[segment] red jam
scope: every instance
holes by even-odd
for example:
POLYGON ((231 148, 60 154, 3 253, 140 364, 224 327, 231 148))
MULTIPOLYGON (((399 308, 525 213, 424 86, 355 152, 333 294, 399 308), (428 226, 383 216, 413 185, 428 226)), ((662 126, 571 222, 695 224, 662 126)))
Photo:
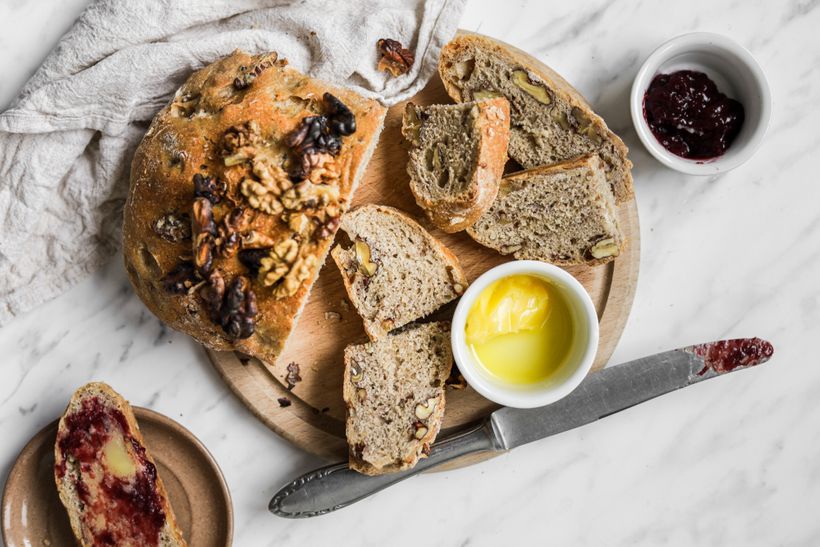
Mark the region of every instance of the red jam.
POLYGON ((720 92, 714 82, 704 73, 686 70, 655 76, 644 96, 644 116, 654 136, 671 153, 687 159, 706 160, 715 158, 724 154, 739 133, 745 117, 743 105, 720 92))
POLYGON ((711 370, 719 374, 733 371, 733 369, 754 366, 764 363, 770 359, 774 351, 770 342, 757 338, 746 338, 720 341, 692 346, 689 350, 696 355, 704 359, 704 368, 697 374, 702 375, 711 370))
POLYGON ((94 515, 102 515, 106 527, 88 526, 94 537, 94 546, 129 544, 152 546, 158 545, 160 533, 165 524, 166 518, 157 488, 157 474, 155 466, 148 460, 143 446, 132 437, 127 421, 122 413, 104 405, 96 398, 83 400, 81 409, 65 418, 67 433, 58 440, 58 446, 63 456, 62 464, 56 468, 57 477, 63 477, 67 471, 66 464, 69 460, 77 463, 77 492, 85 507, 83 521, 88 525, 94 522, 94 515), (121 434, 125 443, 129 443, 136 462, 136 472, 133 477, 121 478, 105 470, 100 477, 96 472, 102 460, 102 450, 114 434, 121 434))

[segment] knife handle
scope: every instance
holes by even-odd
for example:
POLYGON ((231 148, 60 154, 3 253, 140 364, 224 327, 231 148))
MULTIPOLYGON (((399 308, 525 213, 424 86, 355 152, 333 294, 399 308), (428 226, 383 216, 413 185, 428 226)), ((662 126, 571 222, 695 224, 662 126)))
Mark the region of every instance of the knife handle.
POLYGON ((468 454, 500 449, 489 420, 484 420, 477 425, 432 446, 429 456, 419 460, 416 466, 409 470, 373 476, 364 475, 348 468, 347 462, 331 465, 304 474, 282 488, 274 495, 269 504, 269 511, 280 517, 291 518, 305 518, 321 515, 347 506, 423 471, 468 454))

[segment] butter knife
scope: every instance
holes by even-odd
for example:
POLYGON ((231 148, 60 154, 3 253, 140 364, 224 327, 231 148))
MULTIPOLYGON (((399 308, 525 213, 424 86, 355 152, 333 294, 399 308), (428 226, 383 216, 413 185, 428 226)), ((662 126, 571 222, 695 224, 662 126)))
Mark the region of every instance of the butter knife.
POLYGON ((672 391, 724 374, 764 363, 773 355, 773 346, 768 342, 754 337, 705 343, 664 352, 592 373, 568 396, 552 404, 536 409, 501 408, 480 422, 433 445, 428 457, 420 460, 413 469, 377 476, 366 476, 349 469, 346 462, 328 466, 304 474, 279 490, 269 503, 269 510, 276 515, 287 518, 307 518, 338 510, 414 475, 471 453, 490 451, 504 451, 587 424, 672 391))

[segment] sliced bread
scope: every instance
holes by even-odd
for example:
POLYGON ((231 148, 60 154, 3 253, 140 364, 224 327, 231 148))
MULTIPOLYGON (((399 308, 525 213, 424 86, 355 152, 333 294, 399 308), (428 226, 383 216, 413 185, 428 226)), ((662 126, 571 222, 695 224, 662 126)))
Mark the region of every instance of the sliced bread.
POLYGON ((468 234, 479 243, 505 254, 512 254, 517 259, 535 259, 560 265, 599 264, 609 262, 619 255, 624 245, 624 239, 619 228, 615 202, 600 159, 596 156, 585 156, 579 159, 520 172, 503 178, 497 199, 488 212, 468 230, 468 234))
POLYGON ((410 146, 407 168, 410 179, 410 188, 417 202, 436 226, 448 233, 460 231, 473 224, 489 207, 495 198, 507 158, 510 113, 508 101, 502 97, 483 100, 453 105, 436 105, 421 107, 409 102, 404 113, 402 131, 410 146))
POLYGON ((511 131, 508 154, 526 169, 576 158, 582 155, 595 153, 601 156, 617 203, 631 199, 633 192, 631 170, 632 165, 627 156, 628 149, 619 137, 609 130, 603 119, 595 114, 583 96, 552 69, 513 47, 482 35, 461 32, 442 49, 439 64, 439 71, 447 91, 454 100, 464 102, 486 97, 503 96, 509 100, 511 111, 511 131))
POLYGON ((158 476, 155 462, 147 450, 132 410, 127 401, 104 383, 89 383, 76 391, 59 423, 55 451, 55 478, 60 499, 67 510, 72 530, 81 546, 112 545, 131 547, 154 546, 170 547, 187 545, 177 524, 162 479, 158 476))
POLYGON ((467 287, 467 279, 456 257, 441 243, 410 217, 398 210, 387 206, 368 204, 352 210, 341 218, 341 227, 353 243, 347 249, 337 244, 331 254, 341 272, 350 300, 363 319, 366 332, 371 339, 375 340, 384 336, 390 331, 429 314, 459 296, 467 287))
POLYGON ((347 409, 346 434, 350 451, 349 467, 364 474, 373 475, 413 468, 420 457, 425 457, 441 426, 445 405, 445 383, 451 371, 452 361, 448 322, 437 322, 410 326, 401 332, 390 335, 378 341, 346 347, 344 354, 345 369, 343 387, 343 394, 347 409))

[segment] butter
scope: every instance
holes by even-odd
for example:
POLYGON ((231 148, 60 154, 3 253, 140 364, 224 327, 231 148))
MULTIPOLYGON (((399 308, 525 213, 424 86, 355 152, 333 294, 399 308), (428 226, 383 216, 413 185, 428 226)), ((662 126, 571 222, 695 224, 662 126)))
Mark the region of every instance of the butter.
POLYGON ((106 443, 103 448, 103 457, 106 468, 115 476, 119 478, 127 478, 136 475, 136 466, 125 445, 123 437, 117 434, 112 436, 106 443))
POLYGON ((476 359, 490 375, 504 382, 516 384, 530 384, 545 381, 560 368, 569 353, 573 336, 573 325, 568 306, 560 292, 545 279, 530 275, 513 275, 496 281, 482 291, 468 313, 465 328, 466 342, 476 359))

